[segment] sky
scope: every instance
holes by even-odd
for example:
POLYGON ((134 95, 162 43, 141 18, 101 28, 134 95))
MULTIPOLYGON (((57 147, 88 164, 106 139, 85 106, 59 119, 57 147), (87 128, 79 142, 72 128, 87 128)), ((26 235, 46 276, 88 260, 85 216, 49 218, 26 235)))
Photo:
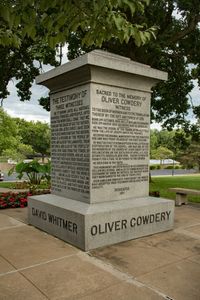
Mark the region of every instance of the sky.
MULTIPOLYGON (((22 118, 28 121, 39 121, 43 122, 50 123, 50 113, 48 112, 39 105, 38 100, 40 97, 44 97, 48 96, 48 92, 49 90, 45 87, 34 83, 31 89, 32 93, 31 100, 29 101, 22 102, 19 100, 15 86, 16 82, 15 79, 9 83, 9 90, 10 94, 7 99, 4 100, 3 107, 8 114, 13 117, 17 117, 22 118)), ((194 88, 190 94, 194 105, 200 105, 200 91, 198 87, 197 81, 194 81, 194 88)), ((155 128, 159 130, 161 129, 161 125, 156 123, 152 123, 150 128, 154 129, 155 128)), ((43 71, 47 71, 53 68, 49 65, 43 67, 43 71)), ((190 112, 189 117, 192 120, 194 116, 190 112)), ((67 63, 66 55, 62 63, 67 63)))
MULTIPOLYGON (((28 121, 40 121, 46 123, 50 123, 50 113, 45 110, 42 106, 40 106, 38 102, 39 98, 43 97, 47 97, 48 95, 49 90, 45 87, 41 85, 38 85, 34 82, 31 89, 32 95, 30 101, 23 101, 25 102, 20 101, 16 91, 15 85, 17 81, 14 78, 13 80, 9 82, 8 89, 10 93, 10 95, 4 100, 3 105, 4 110, 12 117, 15 117, 22 118, 28 121)), ((62 59, 63 64, 67 62, 68 61, 66 53, 67 53, 67 47, 63 47, 63 61, 62 59)), ((55 68, 49 65, 43 65, 43 69, 42 71, 43 73, 55 68)))
POLYGON ((3 107, 4 109, 10 116, 22 118, 28 121, 39 121, 49 123, 50 115, 50 114, 39 105, 38 100, 40 97, 44 97, 48 96, 48 89, 43 86, 41 86, 34 84, 33 85, 31 89, 32 93, 31 99, 32 100, 23 102, 19 100, 15 86, 15 81, 11 82, 10 82, 8 87, 10 94, 8 98, 4 100, 3 107))

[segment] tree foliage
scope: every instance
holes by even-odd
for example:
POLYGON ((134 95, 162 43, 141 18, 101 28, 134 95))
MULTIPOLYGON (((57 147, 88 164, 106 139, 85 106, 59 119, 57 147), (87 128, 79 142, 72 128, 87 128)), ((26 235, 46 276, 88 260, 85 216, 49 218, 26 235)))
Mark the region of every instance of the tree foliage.
POLYGON ((30 100, 31 94, 30 89, 35 78, 39 74, 42 67, 42 63, 48 63, 54 66, 58 66, 58 63, 55 59, 55 55, 56 51, 44 43, 38 42, 34 45, 32 40, 28 39, 23 40, 19 48, 15 48, 11 46, 4 46, 0 45, 0 96, 1 106, 3 105, 3 101, 9 94, 8 88, 8 84, 14 77, 17 81, 16 87, 17 89, 17 93, 21 101, 30 100), (38 63, 35 63, 37 59, 38 63))
POLYGON ((191 128, 191 132, 192 134, 190 138, 190 143, 188 143, 188 147, 185 148, 180 154, 180 159, 185 165, 190 166, 196 166, 200 172, 200 119, 198 119, 196 124, 193 124, 191 128))
MULTIPOLYGON (((21 100, 30 99, 29 84, 38 72, 33 61, 37 60, 55 65, 55 45, 69 43, 69 58, 71 59, 94 48, 101 48, 119 54, 168 72, 169 79, 166 83, 161 83, 154 89, 152 103, 152 119, 158 122, 162 122, 168 128, 173 128, 175 124, 187 126, 186 115, 191 108, 196 116, 200 116, 200 106, 195 107, 188 96, 193 87, 192 79, 200 80, 200 58, 199 54, 200 44, 200 0, 105 0, 99 1, 83 0, 55 0, 51 1, 43 0, 39 1, 29 0, 2 0, 0 4, 0 50, 1 54, 0 63, 2 67, 0 89, 0 95, 2 99, 8 95, 7 84, 12 77, 18 77, 18 89, 21 100), (156 39, 152 38, 156 35, 156 39)), ((44 98, 40 103, 49 109, 49 105, 44 98)))
POLYGON ((19 135, 21 136, 22 142, 26 145, 30 145, 36 154, 41 154, 44 159, 45 156, 49 156, 50 152, 50 128, 48 124, 37 121, 37 122, 30 121, 30 122, 26 121, 22 119, 15 119, 19 129, 19 135))
POLYGON ((160 164, 162 164, 162 161, 165 159, 173 158, 174 157, 174 153, 169 149, 165 147, 161 146, 158 147, 158 148, 152 151, 152 158, 160 160, 160 164))
POLYGON ((16 148, 17 144, 19 144, 20 140, 19 136, 18 135, 18 131, 17 126, 13 119, 6 113, 0 107, 0 156, 2 155, 3 151, 8 150, 6 149, 16 148))
MULTIPOLYGON (((162 122, 165 127, 172 128, 176 125, 187 127, 188 125, 187 118, 188 112, 192 110, 197 117, 200 116, 200 106, 192 104, 189 94, 193 87, 193 79, 200 80, 200 58, 199 54, 200 44, 200 4, 199 0, 151 0, 149 6, 145 8, 143 15, 139 14, 132 16, 126 11, 122 10, 127 16, 130 23, 137 23, 143 21, 148 26, 157 25, 158 29, 156 35, 156 39, 152 39, 147 43, 138 48, 131 37, 127 43, 121 43, 115 38, 103 43, 101 48, 117 54, 129 57, 133 60, 150 65, 152 67, 168 72, 169 78, 167 82, 161 83, 153 90, 152 105, 152 120, 158 122, 162 122)), ((83 37, 83 33, 81 30, 71 34, 69 41, 69 58, 71 59, 86 51, 91 50, 81 46, 81 42, 83 37)))
POLYGON ((20 135, 18 126, 14 119, 7 114, 1 107, 0 109, 0 156, 4 159, 8 159, 10 158, 16 161, 22 160, 26 158, 26 156, 34 153, 34 151, 31 145, 27 145, 23 143, 22 138, 20 135))
POLYGON ((151 130, 151 146, 150 150, 151 158, 160 159, 168 158, 172 158, 180 162, 188 168, 197 167, 200 171, 200 123, 198 120, 197 123, 192 125, 191 130, 186 132, 182 129, 170 131, 164 130, 159 131, 157 130, 151 130))
POLYGON ((183 164, 189 168, 197 167, 199 172, 200 170, 200 144, 196 142, 192 142, 186 150, 182 154, 179 158, 182 163, 183 164))
POLYGON ((0 107, 0 157, 7 159, 11 158, 12 159, 18 161, 22 160, 31 155, 32 156, 39 153, 44 157, 49 155, 50 151, 50 129, 49 125, 44 123, 38 122, 29 122, 22 119, 16 119, 11 117, 0 107))
MULTIPOLYGON (((138 46, 142 45, 155 35, 156 27, 148 27, 144 22, 134 23, 130 23, 125 13, 121 11, 121 7, 132 16, 137 13, 142 14, 146 5, 150 0, 128 0, 124 1, 120 0, 101 0, 103 1, 77 0, 69 1, 59 0, 50 1, 44 0, 39 1, 31 0, 2 0, 0 3, 0 92, 1 105, 9 93, 7 87, 10 80, 14 77, 18 80, 17 89, 20 100, 30 100, 30 88, 35 77, 39 74, 42 64, 50 64, 55 67, 60 63, 55 58, 56 50, 62 49, 58 46, 68 42, 71 33, 81 30, 83 34, 82 39, 82 44, 101 46, 103 42, 114 38, 120 41, 129 41, 131 37, 138 46), (39 60, 39 64, 35 63, 39 60)), ((49 110, 49 107, 41 99, 41 104, 49 110)), ((62 55, 61 51, 59 55, 61 60, 62 55)))
POLYGON ((3 0, 0 5, 1 28, 0 35, 0 44, 4 46, 10 46, 19 47, 26 36, 34 41, 38 38, 43 38, 52 48, 58 43, 62 43, 66 42, 71 32, 75 32, 79 29, 84 32, 83 43, 90 45, 94 44, 100 47, 104 41, 107 41, 114 37, 122 42, 124 41, 128 42, 131 37, 135 40, 135 43, 139 46, 147 41, 155 31, 155 27, 147 27, 144 22, 140 22, 136 23, 130 22, 125 13, 127 11, 129 15, 133 16, 136 14, 143 14, 146 4, 149 4, 149 0, 97 0, 92 1, 88 0, 70 0, 66 1, 62 0, 55 0, 51 1, 43 0, 38 1, 30 0, 3 0))

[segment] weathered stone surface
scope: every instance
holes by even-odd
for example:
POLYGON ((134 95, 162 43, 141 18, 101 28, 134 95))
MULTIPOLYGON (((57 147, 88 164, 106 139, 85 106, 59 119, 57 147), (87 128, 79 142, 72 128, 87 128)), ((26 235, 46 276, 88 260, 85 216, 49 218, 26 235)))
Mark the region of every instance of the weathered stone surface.
POLYGON ((52 150, 52 194, 88 203, 106 202, 148 196, 149 186, 149 136, 151 88, 160 80, 166 79, 167 73, 152 69, 148 66, 136 63, 126 58, 101 51, 93 51, 69 63, 38 77, 38 82, 43 84, 50 88, 51 106, 52 150))
POLYGON ((150 103, 151 89, 158 81, 167 79, 167 73, 159 71, 117 55, 100 51, 92 51, 64 65, 38 77, 36 82, 46 86, 50 89, 51 107, 52 149, 51 159, 52 163, 52 196, 31 197, 29 201, 29 223, 83 249, 87 250, 171 229, 173 225, 174 202, 162 199, 149 198, 149 145, 150 103))
POLYGON ((73 200, 53 195, 45 195, 41 196, 30 197, 29 202, 29 219, 30 223, 39 228, 70 243, 71 243, 84 250, 87 250, 124 241, 159 232, 172 229, 174 216, 174 202, 169 200, 161 199, 150 197, 109 202, 110 203, 100 203, 91 205, 73 200))

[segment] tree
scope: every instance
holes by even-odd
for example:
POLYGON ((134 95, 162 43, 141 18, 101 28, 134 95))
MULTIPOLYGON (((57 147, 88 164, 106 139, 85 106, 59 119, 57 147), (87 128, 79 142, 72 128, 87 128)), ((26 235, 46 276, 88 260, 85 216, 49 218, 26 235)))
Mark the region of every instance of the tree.
MULTIPOLYGON (((194 128, 197 129, 196 125, 193 124, 193 132, 194 136, 192 137, 191 133, 191 129, 189 132, 185 132, 183 129, 173 130, 172 131, 164 130, 159 131, 157 130, 151 130, 151 146, 150 151, 151 157, 153 157, 158 156, 157 151, 158 153, 158 148, 163 147, 168 149, 173 152, 173 156, 169 155, 169 157, 179 161, 184 154, 190 146, 194 137, 198 137, 197 131, 194 131, 194 128)), ((195 141, 197 142, 197 138, 195 141)))
POLYGON ((151 130, 150 133, 150 157, 152 157, 152 153, 158 146, 158 139, 157 134, 158 136, 158 130, 151 130))
MULTIPOLYGON (((152 119, 158 122, 162 122, 164 127, 172 128, 176 125, 187 127, 189 125, 186 119, 188 111, 191 108, 196 116, 200 116, 200 106, 194 107, 189 95, 193 87, 192 79, 198 79, 200 83, 200 58, 199 54, 200 44, 200 29, 199 25, 200 19, 200 4, 199 0, 151 0, 149 6, 145 8, 144 15, 138 14, 131 16, 128 11, 121 9, 126 15, 130 23, 137 23, 143 21, 147 26, 158 25, 159 27, 156 35, 156 39, 152 39, 147 43, 138 47, 131 37, 128 42, 121 43, 115 38, 103 43, 101 48, 128 57, 139 62, 147 64, 155 68, 168 72, 169 78, 167 82, 159 84, 153 91, 152 104, 152 119)), ((69 58, 71 59, 76 56, 85 51, 92 50, 82 46, 81 42, 84 34, 81 29, 77 33, 72 33, 69 42, 69 58)))
POLYGON ((17 124, 14 119, 7 114, 1 107, 0 110, 0 156, 4 159, 8 159, 10 158, 17 161, 24 159, 25 159, 28 154, 33 154, 34 152, 31 146, 23 144, 22 139, 19 132, 17 124))
POLYGON ((160 145, 157 149, 152 152, 152 157, 155 159, 159 159, 160 161, 160 165, 162 165, 162 161, 165 159, 168 159, 173 157, 174 155, 172 151, 165 147, 161 146, 160 145))
POLYGON ((151 27, 147 28, 146 24, 142 21, 137 23, 130 22, 124 11, 127 11, 130 16, 137 14, 143 15, 145 4, 149 4, 149 0, 103 0, 99 1, 81 0, 67 0, 69 1, 59 0, 50 1, 44 0, 39 1, 29 0, 2 0, 0 4, 1 29, 0 34, 0 44, 4 46, 10 46, 19 47, 26 37, 28 37, 35 41, 39 38, 46 41, 50 46, 54 47, 58 43, 63 43, 67 41, 71 32, 75 32, 79 29, 84 32, 83 43, 90 45, 102 46, 102 42, 107 41, 114 37, 118 40, 128 42, 131 37, 134 39, 135 43, 139 46, 147 41, 155 31, 155 27, 151 27))
MULTIPOLYGON (((49 1, 45 0, 38 1, 30 0, 2 0, 0 4, 0 64, 1 68, 0 77, 0 95, 1 105, 3 105, 3 101, 9 94, 7 87, 10 80, 14 77, 20 81, 17 83, 18 95, 21 101, 30 100, 30 88, 34 79, 39 73, 42 67, 42 63, 56 66, 61 63, 62 55, 62 45, 67 42, 71 33, 81 29, 84 32, 82 42, 88 45, 93 44, 101 46, 102 42, 110 39, 114 37, 121 41, 133 38, 135 42, 138 46, 149 40, 156 30, 153 26, 148 28, 143 21, 137 24, 129 22, 125 14, 120 11, 122 7, 132 15, 136 13, 143 13, 145 4, 149 4, 149 0, 133 0, 129 1, 113 0, 92 1, 88 0, 83 1, 79 0, 68 1, 60 0, 49 1), (55 56, 57 50, 59 50, 59 61, 56 61, 55 56), (39 60, 39 64, 35 63, 39 60)), ((41 99, 41 101, 45 108, 50 109, 41 99)))
MULTIPOLYGON (((196 115, 200 116, 200 106, 194 108, 188 96, 193 87, 192 79, 200 79, 200 58, 199 54, 200 42, 200 4, 199 0, 127 0, 113 0, 91 1, 73 0, 69 1, 59 0, 50 1, 44 0, 38 1, 2 0, 0 6, 0 43, 3 47, 20 48, 28 39, 35 48, 37 53, 37 46, 39 42, 43 45, 48 45, 53 48, 57 44, 69 43, 69 59, 73 58, 96 47, 129 57, 134 60, 168 72, 169 80, 165 83, 161 83, 154 89, 152 103, 152 118, 158 122, 163 122, 165 127, 173 128, 175 124, 187 126, 186 117, 190 107, 196 115), (155 34, 157 28, 156 40, 152 38, 155 34), (150 2, 150 6, 144 6, 150 2)), ((47 107, 45 101, 41 102, 47 107)))
POLYGON ((185 145, 187 148, 188 144, 188 139, 185 132, 182 130, 159 130, 161 131, 155 130, 151 130, 150 141, 151 141, 150 146, 151 144, 151 157, 153 152, 153 151, 157 149, 159 146, 167 148, 173 152, 176 158, 176 153, 185 149, 185 145))
POLYGON ((196 142, 192 142, 190 146, 188 148, 180 157, 180 161, 181 161, 183 165, 187 166, 188 168, 192 168, 196 166, 198 169, 199 172, 200 170, 200 144, 196 142))
POLYGON ((30 100, 31 94, 30 89, 35 78, 39 74, 42 67, 42 63, 49 63, 54 66, 58 66, 58 62, 56 62, 55 57, 56 51, 44 43, 38 42, 37 41, 37 45, 32 45, 33 41, 28 38, 22 42, 19 48, 15 48, 11 46, 0 46, 0 64, 1 68, 0 77, 0 96, 1 106, 3 105, 3 101, 9 94, 7 87, 9 82, 14 78, 18 81, 16 85, 18 95, 21 101, 30 100), (35 63, 37 59, 38 63, 35 63))
POLYGON ((41 154, 43 159, 50 154, 50 128, 48 124, 37 121, 36 123, 32 121, 30 122, 18 118, 14 120, 16 120, 21 138, 22 138, 22 142, 26 145, 30 145, 34 151, 36 153, 37 153, 41 154))
POLYGON ((192 167, 196 166, 200 172, 200 119, 198 119, 196 123, 192 125, 191 130, 190 143, 187 148, 186 147, 180 156, 180 159, 184 165, 185 164, 187 166, 192 167))
POLYGON ((21 143, 18 143, 15 148, 8 148, 2 151, 2 157, 7 160, 10 159, 17 162, 22 161, 26 158, 27 158, 27 156, 35 154, 31 146, 30 145, 26 145, 21 143))
POLYGON ((179 160, 181 155, 185 152, 190 145, 191 143, 191 135, 187 134, 184 130, 176 130, 174 135, 172 139, 172 145, 170 149, 173 150, 175 158, 174 156, 174 158, 179 160))
POLYGON ((167 130, 162 130, 157 133, 158 146, 162 146, 167 148, 171 150, 173 149, 173 138, 175 134, 176 131, 175 130, 171 131, 167 130))
POLYGON ((7 149, 16 148, 16 146, 20 141, 18 134, 17 126, 15 122, 4 110, 0 108, 0 155, 2 155, 2 152, 7 149))

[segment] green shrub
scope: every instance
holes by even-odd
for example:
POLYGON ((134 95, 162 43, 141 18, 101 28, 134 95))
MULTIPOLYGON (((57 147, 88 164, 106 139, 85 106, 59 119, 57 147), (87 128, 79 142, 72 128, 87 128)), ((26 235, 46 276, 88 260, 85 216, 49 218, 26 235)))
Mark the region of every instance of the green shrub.
POLYGON ((151 165, 150 168, 150 170, 155 170, 156 169, 156 165, 151 165))
POLYGON ((23 162, 21 162, 16 165, 9 171, 8 175, 10 176, 14 171, 18 174, 17 178, 20 179, 25 175, 29 178, 28 179, 27 181, 29 186, 29 191, 33 191, 40 185, 42 181, 44 181, 49 185, 50 185, 51 175, 50 176, 51 164, 49 160, 47 164, 40 164, 37 160, 33 160, 33 161, 27 163, 23 162))

